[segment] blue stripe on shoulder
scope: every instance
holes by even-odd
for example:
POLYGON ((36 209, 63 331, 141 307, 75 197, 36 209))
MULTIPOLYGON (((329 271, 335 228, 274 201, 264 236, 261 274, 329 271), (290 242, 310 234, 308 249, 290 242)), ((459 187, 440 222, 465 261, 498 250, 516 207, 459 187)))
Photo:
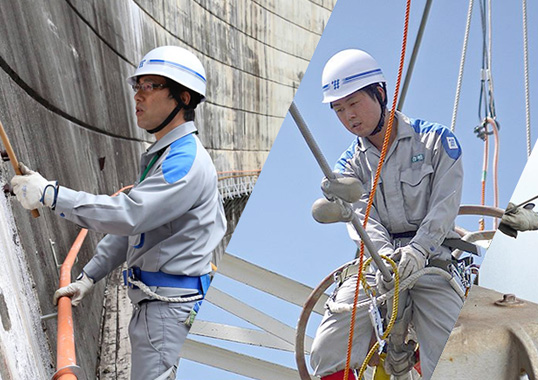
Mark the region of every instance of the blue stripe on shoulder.
POLYGON ((169 152, 162 164, 162 169, 165 180, 170 184, 176 182, 188 174, 188 173, 192 167, 197 151, 197 146, 195 138, 191 133, 177 140, 171 144, 169 152))
POLYGON ((411 124, 414 129, 416 133, 425 134, 431 132, 437 133, 440 137, 442 145, 444 149, 448 156, 455 160, 459 158, 461 154, 461 147, 457 139, 453 133, 445 126, 437 123, 433 123, 417 119, 411 119, 411 124))
POLYGON ((356 138, 346 151, 344 151, 338 160, 335 164, 333 170, 338 173, 343 173, 345 170, 347 163, 353 156, 355 152, 358 142, 358 138, 356 138))

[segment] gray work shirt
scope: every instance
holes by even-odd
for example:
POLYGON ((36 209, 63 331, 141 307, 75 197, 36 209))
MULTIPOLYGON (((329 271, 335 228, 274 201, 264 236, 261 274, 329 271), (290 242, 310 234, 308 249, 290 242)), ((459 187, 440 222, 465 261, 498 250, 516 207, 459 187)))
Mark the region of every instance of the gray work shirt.
MULTIPOLYGON (((461 199, 463 176, 461 148, 455 136, 444 126, 426 121, 409 119, 401 113, 397 113, 397 137, 388 150, 381 174, 366 230, 380 254, 387 255, 393 252, 393 234, 416 232, 411 241, 418 244, 428 252, 430 258, 442 256, 445 260, 447 249, 439 249, 445 238, 460 237, 454 230, 461 199)), ((355 204, 354 208, 362 222, 381 152, 367 139, 358 137, 335 165, 335 171, 347 176, 357 177, 363 184, 365 191, 360 201, 355 204)), ((350 229, 350 235, 356 241, 360 240, 357 233, 350 229)))
MULTIPOLYGON (((115 197, 104 195, 94 195, 60 187, 55 212, 61 216, 86 228, 108 234, 98 245, 94 256, 83 270, 97 282, 124 262, 130 267, 138 267, 145 271, 155 272, 160 271, 175 275, 198 276, 211 272, 211 254, 223 237, 226 229, 226 222, 222 201, 217 188, 217 174, 211 158, 195 134, 196 128, 193 122, 186 122, 171 131, 153 144, 141 157, 141 176, 156 155, 160 154, 142 181, 138 180, 128 194, 122 193, 115 197)), ((135 303, 147 297, 138 289, 129 289, 129 295, 135 303)), ((186 294, 170 288, 161 288, 160 294, 170 296, 186 294)))

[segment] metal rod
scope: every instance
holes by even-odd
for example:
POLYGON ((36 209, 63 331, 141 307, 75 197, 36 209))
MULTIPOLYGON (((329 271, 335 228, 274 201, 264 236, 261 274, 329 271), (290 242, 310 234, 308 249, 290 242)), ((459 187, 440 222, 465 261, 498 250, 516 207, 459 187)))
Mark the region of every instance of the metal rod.
MULTIPOLYGON (((325 158, 294 102, 292 102, 289 110, 291 115, 299 129, 325 176, 329 179, 334 179, 335 175, 330 168, 325 158)), ((351 222, 377 266, 381 272, 384 280, 388 282, 392 277, 390 271, 386 266, 374 246, 371 240, 358 219, 357 215, 353 212, 353 218, 351 222)), ((351 207, 348 203, 342 201, 346 208, 351 207)))
POLYGON ((518 208, 525 205, 526 204, 538 198, 538 195, 535 196, 515 206, 511 207, 511 208, 506 210, 506 213, 509 213, 514 211, 518 208))
POLYGON ((335 174, 333 173, 314 138, 301 115, 297 107, 294 102, 292 102, 289 110, 291 115, 299 129, 304 138, 306 142, 313 154, 325 177, 329 179, 335 179, 335 174))
POLYGON ((402 110, 406 95, 409 85, 416 60, 421 43, 432 2, 432 0, 428 0, 425 5, 421 21, 413 49, 406 73, 399 100, 397 107, 398 110, 402 110))
POLYGON ((388 282, 392 279, 392 275, 389 269, 385 264, 383 260, 377 251, 374 247, 371 240, 358 219, 357 215, 353 212, 353 218, 351 222, 355 229, 358 233, 364 243, 366 248, 370 254, 373 260, 382 274, 385 281, 388 282))
POLYGON ((44 321, 51 319, 53 319, 57 318, 58 314, 57 312, 55 313, 47 314, 40 317, 41 320, 44 321))

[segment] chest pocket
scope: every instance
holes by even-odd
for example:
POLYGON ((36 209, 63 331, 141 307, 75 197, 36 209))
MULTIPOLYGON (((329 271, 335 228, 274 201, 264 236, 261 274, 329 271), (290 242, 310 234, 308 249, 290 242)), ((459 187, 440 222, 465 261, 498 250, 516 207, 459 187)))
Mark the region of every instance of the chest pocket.
POLYGON ((434 171, 432 165, 423 165, 419 168, 410 168, 403 170, 400 174, 400 178, 406 216, 409 222, 418 226, 422 221, 426 215, 428 208, 428 204, 431 193, 431 176, 434 171))

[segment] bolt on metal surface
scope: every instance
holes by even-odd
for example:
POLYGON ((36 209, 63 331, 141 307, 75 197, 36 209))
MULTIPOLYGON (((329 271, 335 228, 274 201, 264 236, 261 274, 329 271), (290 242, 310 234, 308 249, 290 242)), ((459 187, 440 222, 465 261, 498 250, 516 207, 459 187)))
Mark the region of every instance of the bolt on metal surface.
POLYGON ((508 307, 520 306, 525 304, 525 302, 517 298, 516 298, 515 294, 504 294, 502 300, 495 301, 495 305, 499 306, 508 307))

